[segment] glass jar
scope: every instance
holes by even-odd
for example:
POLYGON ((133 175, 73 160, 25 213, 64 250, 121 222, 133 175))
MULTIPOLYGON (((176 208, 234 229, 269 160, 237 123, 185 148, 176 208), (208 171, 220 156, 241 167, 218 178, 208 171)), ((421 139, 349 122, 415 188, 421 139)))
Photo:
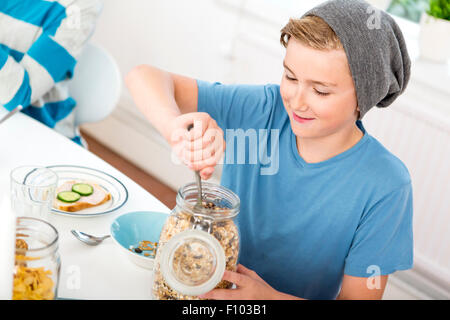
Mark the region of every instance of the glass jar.
POLYGON ((153 298, 164 300, 184 300, 199 299, 198 296, 215 288, 231 288, 232 284, 227 281, 221 281, 223 274, 225 270, 236 271, 239 252, 239 231, 233 220, 239 212, 240 206, 239 197, 230 190, 226 188, 215 184, 202 182, 202 193, 203 207, 196 207, 198 190, 196 183, 190 183, 179 189, 176 199, 176 206, 172 211, 161 232, 155 260, 153 291, 153 298))
POLYGON ((30 217, 17 217, 16 234, 16 245, 14 275, 13 286, 13 300, 52 300, 56 298, 60 272, 60 257, 58 251, 58 231, 49 223, 39 219, 30 217))

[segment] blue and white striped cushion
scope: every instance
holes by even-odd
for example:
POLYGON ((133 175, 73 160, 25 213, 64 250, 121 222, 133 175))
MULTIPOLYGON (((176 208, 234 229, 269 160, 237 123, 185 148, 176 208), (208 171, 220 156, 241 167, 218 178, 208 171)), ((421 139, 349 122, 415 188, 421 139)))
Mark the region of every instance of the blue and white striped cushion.
POLYGON ((25 107, 24 112, 66 136, 76 142, 81 141, 78 128, 74 126, 74 109, 77 103, 68 95, 67 80, 72 77, 78 56, 94 30, 96 21, 101 9, 101 2, 97 0, 0 0, 0 102, 6 109, 11 110, 20 104, 25 107))

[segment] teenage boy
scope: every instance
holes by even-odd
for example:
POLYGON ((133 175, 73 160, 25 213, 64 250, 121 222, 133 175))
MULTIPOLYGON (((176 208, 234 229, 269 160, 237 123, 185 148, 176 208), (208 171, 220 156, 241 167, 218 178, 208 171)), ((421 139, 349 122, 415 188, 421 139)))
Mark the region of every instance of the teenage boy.
POLYGON ((363 0, 335 0, 326 2, 311 10, 298 19, 291 19, 281 32, 281 42, 286 48, 283 77, 279 85, 226 85, 201 81, 166 72, 150 66, 138 66, 127 76, 126 81, 138 107, 148 119, 170 143, 179 156, 193 170, 200 170, 202 177, 208 180, 230 141, 223 138, 223 131, 231 129, 254 130, 267 145, 259 146, 267 155, 275 153, 279 155, 278 169, 270 174, 262 174, 263 162, 239 164, 233 159, 225 159, 221 184, 235 192, 241 199, 241 211, 237 218, 241 236, 240 263, 236 271, 226 271, 223 279, 235 283, 236 289, 215 289, 201 297, 214 299, 381 299, 389 274, 411 268, 413 263, 412 208, 412 191, 410 175, 404 164, 364 129, 362 119, 372 106, 387 107, 405 90, 410 76, 410 61, 402 34, 392 17, 383 12, 375 12, 377 21, 372 25, 374 10, 363 0), (188 132, 186 128, 192 123, 195 128, 188 132))

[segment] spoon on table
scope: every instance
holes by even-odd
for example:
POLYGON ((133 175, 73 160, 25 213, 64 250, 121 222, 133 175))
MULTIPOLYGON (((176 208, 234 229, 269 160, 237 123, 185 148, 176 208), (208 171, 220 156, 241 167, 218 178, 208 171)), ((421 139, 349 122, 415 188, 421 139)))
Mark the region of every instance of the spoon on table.
MULTIPOLYGON (((194 207, 195 210, 199 210, 200 212, 203 208, 202 193, 202 188, 201 177, 199 171, 195 171, 195 174, 198 191, 197 197, 197 201, 194 207)), ((188 132, 189 131, 195 126, 192 124, 190 124, 187 128, 188 132)))
POLYGON ((79 240, 83 242, 88 245, 93 246, 99 245, 104 240, 109 237, 111 236, 109 235, 107 235, 102 237, 98 237, 91 235, 85 233, 80 231, 75 230, 71 230, 71 233, 79 240))

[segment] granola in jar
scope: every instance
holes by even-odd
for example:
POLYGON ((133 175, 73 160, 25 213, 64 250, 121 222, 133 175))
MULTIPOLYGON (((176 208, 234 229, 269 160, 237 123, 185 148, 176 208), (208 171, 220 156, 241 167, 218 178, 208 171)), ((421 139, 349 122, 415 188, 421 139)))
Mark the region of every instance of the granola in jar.
POLYGON ((56 298, 61 264, 58 249, 58 231, 49 223, 39 219, 30 217, 19 217, 17 220, 16 230, 15 255, 15 263, 13 277, 13 285, 12 300, 52 300, 56 298))
POLYGON ((223 187, 208 183, 203 183, 203 210, 194 210, 197 193, 196 184, 189 184, 180 189, 177 196, 177 204, 163 227, 160 237, 155 262, 153 289, 153 298, 165 300, 184 300, 199 299, 197 294, 188 294, 175 290, 168 282, 180 284, 184 292, 199 292, 207 283, 212 281, 213 274, 216 278, 215 288, 231 288, 232 284, 227 281, 221 281, 222 274, 217 275, 219 268, 236 271, 239 252, 239 231, 233 219, 239 212, 239 198, 229 190, 223 187), (170 277, 176 279, 168 281, 170 277), (168 258, 171 263, 166 263, 168 258))

